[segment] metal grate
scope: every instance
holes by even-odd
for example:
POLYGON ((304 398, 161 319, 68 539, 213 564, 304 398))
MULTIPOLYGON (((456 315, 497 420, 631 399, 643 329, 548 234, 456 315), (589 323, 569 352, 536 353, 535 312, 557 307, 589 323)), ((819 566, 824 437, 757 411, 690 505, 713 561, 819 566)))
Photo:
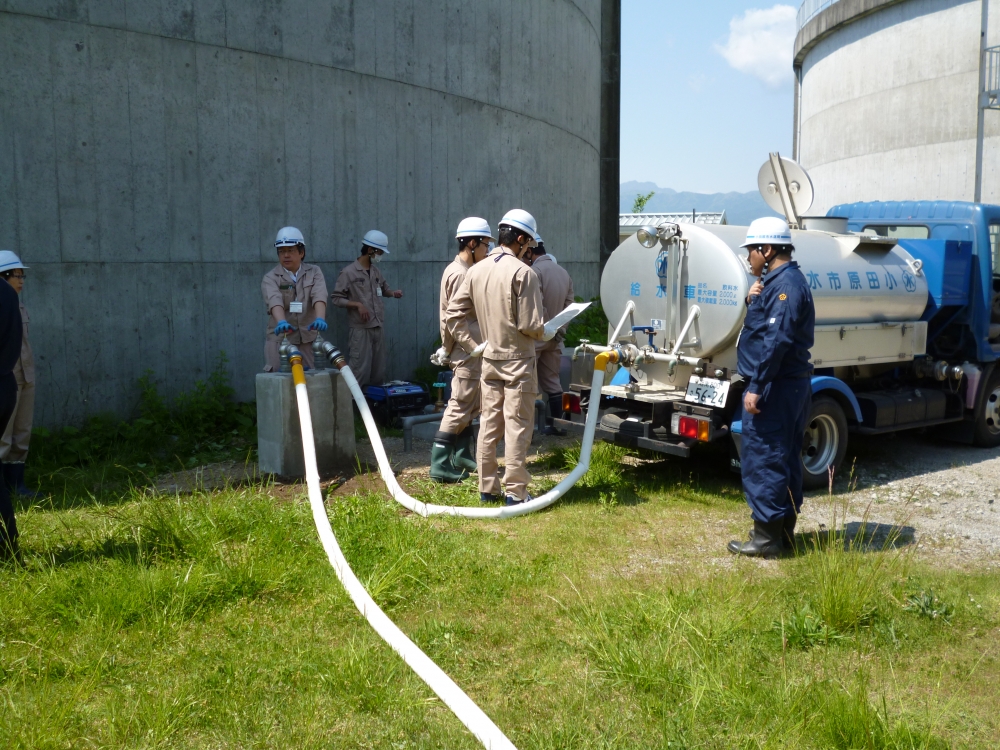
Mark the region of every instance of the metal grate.
POLYGON ((799 30, 807 24, 810 20, 826 8, 834 4, 838 0, 804 0, 797 13, 797 26, 799 30))
POLYGON ((987 109, 1000 109, 1000 45, 984 49, 985 59, 985 77, 982 106, 987 109))

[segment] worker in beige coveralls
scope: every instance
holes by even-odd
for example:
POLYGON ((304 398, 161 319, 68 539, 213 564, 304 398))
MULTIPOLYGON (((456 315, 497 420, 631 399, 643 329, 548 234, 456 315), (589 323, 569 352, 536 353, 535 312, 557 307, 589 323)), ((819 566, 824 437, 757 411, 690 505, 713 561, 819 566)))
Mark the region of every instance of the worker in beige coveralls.
POLYGON ((3 480, 12 496, 19 495, 33 498, 42 495, 27 488, 24 480, 26 459, 28 454, 32 429, 35 397, 35 363, 28 337, 29 329, 29 316, 21 299, 27 268, 13 251, 0 251, 0 276, 17 292, 22 323, 22 339, 20 357, 13 370, 17 385, 17 399, 13 413, 0 440, 0 461, 2 465, 3 480))
MULTIPOLYGON (((459 223, 456 234, 459 251, 452 263, 445 269, 440 286, 440 329, 442 345, 431 357, 431 363, 440 366, 449 365, 454 373, 451 383, 451 395, 432 443, 430 477, 437 482, 457 482, 469 476, 468 472, 475 471, 477 467, 471 446, 473 434, 471 423, 480 411, 481 358, 471 358, 455 341, 446 324, 446 315, 451 302, 458 293, 469 269, 485 258, 494 239, 487 220, 477 217, 468 217, 459 223)), ((468 322, 470 335, 477 346, 482 342, 478 321, 471 318, 468 322)))
MULTIPOLYGON (((536 238, 537 245, 532 251, 533 258, 532 267, 539 279, 542 297, 544 320, 550 320, 574 302, 573 283, 567 271, 556 263, 555 258, 546 252, 542 239, 539 234, 536 238)), ((543 433, 549 435, 566 435, 565 431, 555 427, 553 419, 562 415, 562 387, 560 377, 560 367, 562 359, 562 344, 566 331, 565 327, 558 331, 553 340, 536 342, 538 384, 541 391, 547 395, 549 412, 543 433)))
POLYGON ((285 336, 290 343, 297 345, 302 355, 304 366, 311 368, 314 364, 311 344, 319 333, 329 329, 325 319, 328 294, 324 276, 318 266, 304 263, 305 245, 302 233, 296 227, 283 227, 277 234, 275 244, 279 262, 262 280, 261 291, 269 316, 265 347, 265 372, 277 372, 280 368, 279 345, 285 336))
POLYGON ((384 336, 384 297, 403 298, 402 290, 391 290, 377 266, 384 254, 389 254, 387 237, 382 231, 370 230, 364 237, 360 255, 356 261, 342 270, 335 285, 331 298, 334 306, 348 309, 349 339, 349 365, 360 386, 385 383, 385 366, 386 344, 384 336))
POLYGON ((526 456, 531 437, 534 402, 537 391, 535 360, 535 341, 545 337, 541 294, 537 275, 520 260, 535 245, 536 221, 527 211, 516 209, 508 212, 500 222, 498 236, 499 246, 482 262, 475 265, 467 272, 466 279, 448 310, 446 318, 449 330, 460 347, 473 356, 482 356, 480 429, 478 443, 478 465, 481 500, 487 502, 502 500, 497 472, 496 448, 501 436, 505 442, 505 470, 506 504, 514 505, 531 500, 527 487, 531 479, 526 467, 526 456), (484 341, 478 347, 470 332, 469 321, 472 316, 478 321, 484 341))

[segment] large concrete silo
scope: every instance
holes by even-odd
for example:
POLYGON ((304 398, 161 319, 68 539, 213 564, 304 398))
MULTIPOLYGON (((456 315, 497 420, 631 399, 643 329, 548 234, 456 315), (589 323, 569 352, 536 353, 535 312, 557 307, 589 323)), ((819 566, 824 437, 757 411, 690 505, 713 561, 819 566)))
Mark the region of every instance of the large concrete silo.
MULTIPOLYGON (((386 302, 392 376, 407 376, 436 339, 439 273, 454 254, 453 227, 467 214, 486 216, 494 225, 506 209, 519 206, 535 213, 547 245, 572 274, 582 295, 597 293, 600 253, 602 30, 616 4, 607 0, 146 0, 49 2, 8 0, 0 11, 0 246, 20 252, 31 269, 26 292, 39 366, 40 422, 66 423, 103 409, 126 415, 136 402, 135 380, 147 369, 172 393, 207 375, 218 352, 225 350, 239 397, 253 398, 253 374, 261 368, 265 316, 259 290, 260 276, 275 263, 273 233, 291 223, 306 233, 308 260, 320 264, 331 287, 340 268, 356 257, 364 231, 378 227, 389 234, 392 253, 381 266, 391 284, 405 289, 405 299, 386 302)), ((334 341, 346 341, 343 310, 329 312, 334 341)))
MULTIPOLYGON (((795 136, 797 158, 809 171, 816 188, 816 213, 838 203, 865 200, 973 200, 975 196, 982 15, 982 0, 807 0, 802 4, 794 61, 797 76, 795 136)), ((1000 111, 985 111, 983 120, 982 201, 1000 203, 1000 111)), ((1000 0, 990 1, 987 45, 1000 45, 1000 0)))

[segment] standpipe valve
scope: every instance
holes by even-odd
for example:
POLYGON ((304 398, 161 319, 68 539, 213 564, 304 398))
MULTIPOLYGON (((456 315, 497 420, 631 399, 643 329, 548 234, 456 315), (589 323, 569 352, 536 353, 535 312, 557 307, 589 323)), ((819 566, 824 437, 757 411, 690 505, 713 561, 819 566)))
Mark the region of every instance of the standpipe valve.
POLYGON ((288 361, 291 367, 293 382, 297 385, 305 383, 302 355, 300 351, 295 345, 288 342, 287 337, 279 348, 279 352, 283 352, 288 357, 288 361))

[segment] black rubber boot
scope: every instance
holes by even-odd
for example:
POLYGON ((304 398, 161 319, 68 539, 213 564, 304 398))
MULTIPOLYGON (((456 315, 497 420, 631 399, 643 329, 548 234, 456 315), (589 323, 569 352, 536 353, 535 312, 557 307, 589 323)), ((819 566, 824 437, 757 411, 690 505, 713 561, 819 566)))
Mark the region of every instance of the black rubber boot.
MULTIPOLYGON (((782 522, 783 526, 782 543, 786 549, 795 550, 794 531, 797 520, 797 514, 794 513, 783 518, 782 522)), ((749 540, 753 540, 755 534, 754 529, 751 529, 748 536, 749 540)))
POLYGON ((456 436, 454 453, 452 459, 452 463, 457 470, 465 470, 471 473, 477 472, 477 465, 474 453, 472 448, 473 432, 472 426, 468 425, 463 431, 456 436))
POLYGON ((455 434, 437 431, 432 446, 430 471, 429 475, 432 480, 444 483, 454 483, 462 481, 469 476, 468 472, 456 468, 451 461, 455 448, 455 434))
POLYGON ((794 512, 783 518, 783 529, 782 542, 786 549, 792 551, 796 550, 795 539, 795 530, 798 514, 794 512))
POLYGON ((543 431, 543 435, 566 436, 567 432, 554 426, 553 418, 561 418, 562 414, 562 394, 550 396, 548 402, 550 416, 546 418, 546 426, 543 431))
POLYGON ((781 519, 767 524, 754 520, 754 527, 749 542, 731 541, 728 546, 728 550, 735 554, 751 557, 759 557, 770 559, 780 556, 786 549, 783 543, 784 533, 784 520, 781 519))

